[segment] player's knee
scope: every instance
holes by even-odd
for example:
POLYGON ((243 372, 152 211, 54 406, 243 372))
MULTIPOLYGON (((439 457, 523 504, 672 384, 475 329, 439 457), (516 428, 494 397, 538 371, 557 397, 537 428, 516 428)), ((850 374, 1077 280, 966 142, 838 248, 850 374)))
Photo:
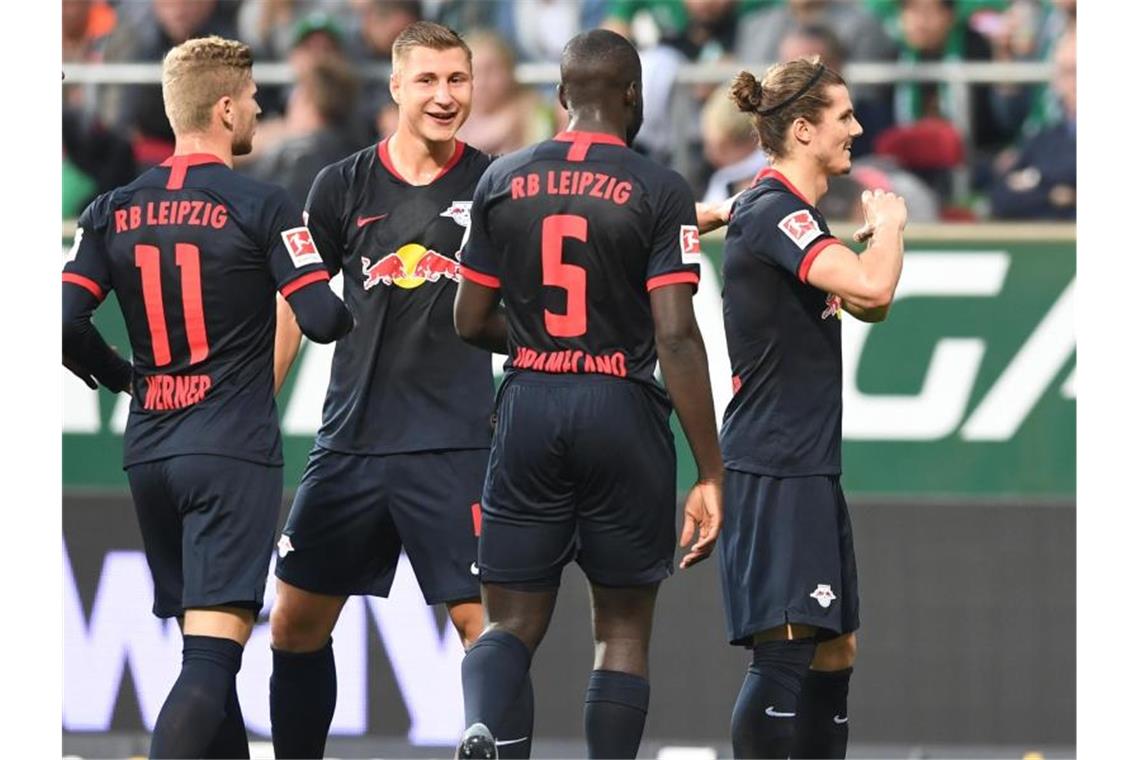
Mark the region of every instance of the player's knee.
POLYGON ((812 663, 812 668, 816 670, 835 671, 853 667, 857 652, 857 642, 855 633, 840 636, 825 642, 821 642, 817 647, 812 663))
POLYGON ((321 649, 328 641, 335 619, 331 623, 319 615, 315 615, 304 609, 304 605, 285 603, 279 597, 270 614, 270 636, 272 648, 282 651, 293 652, 309 652, 321 649))
POLYGON ((646 677, 648 670, 648 654, 649 644, 648 639, 640 638, 609 638, 595 640, 595 646, 594 669, 623 672, 646 677))

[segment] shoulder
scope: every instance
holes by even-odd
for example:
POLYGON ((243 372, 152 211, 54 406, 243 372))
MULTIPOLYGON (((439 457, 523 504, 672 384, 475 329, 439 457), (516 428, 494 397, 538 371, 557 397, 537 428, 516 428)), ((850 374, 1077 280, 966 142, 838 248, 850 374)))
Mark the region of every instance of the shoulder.
POLYGON ((481 174, 490 166, 494 159, 492 156, 466 143, 462 143, 463 147, 463 154, 460 159, 460 163, 481 174))
POLYGON ((795 229, 808 234, 820 228, 818 212, 803 200, 772 179, 762 179, 759 183, 744 191, 734 204, 730 225, 736 228, 744 227, 756 233, 761 233, 779 228, 784 229, 795 222, 795 229))

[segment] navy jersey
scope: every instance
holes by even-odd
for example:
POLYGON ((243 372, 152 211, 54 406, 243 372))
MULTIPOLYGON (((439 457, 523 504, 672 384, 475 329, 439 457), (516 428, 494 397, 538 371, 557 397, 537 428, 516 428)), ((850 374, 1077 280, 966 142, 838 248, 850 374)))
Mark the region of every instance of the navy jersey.
POLYGON ((273 351, 275 324, 275 290, 287 296, 303 286, 327 281, 329 276, 295 205, 283 189, 241 176, 210 154, 175 156, 125 186, 96 198, 80 217, 74 243, 65 263, 63 282, 89 290, 98 300, 114 290, 126 324, 133 356, 132 401, 124 438, 124 466, 182 454, 216 454, 270 465, 282 464, 281 444, 273 388, 273 351))
POLYGON ((699 282, 699 237, 692 194, 681 176, 634 152, 615 136, 582 132, 569 132, 497 160, 479 182, 472 211, 472 237, 464 250, 462 275, 478 283, 501 290, 508 323, 509 373, 599 373, 641 381, 657 388, 653 375, 656 363, 655 332, 648 291, 663 285, 699 282))
POLYGON ((725 413, 721 442, 726 467, 777 477, 840 474, 842 360, 841 356, 840 299, 809 284, 806 279, 814 258, 835 240, 822 216, 777 170, 765 169, 735 203, 725 239, 723 312, 735 393, 725 413))
POLYGON ((466 345, 455 333, 452 311, 459 277, 457 258, 469 231, 469 211, 476 183, 490 162, 488 156, 459 142, 451 160, 427 186, 413 186, 403 179, 390 161, 385 140, 325 168, 315 180, 307 203, 306 220, 331 272, 343 271, 345 300, 360 326, 337 343, 317 444, 325 448, 351 454, 387 454, 431 450, 490 447, 493 382, 490 353, 466 345))

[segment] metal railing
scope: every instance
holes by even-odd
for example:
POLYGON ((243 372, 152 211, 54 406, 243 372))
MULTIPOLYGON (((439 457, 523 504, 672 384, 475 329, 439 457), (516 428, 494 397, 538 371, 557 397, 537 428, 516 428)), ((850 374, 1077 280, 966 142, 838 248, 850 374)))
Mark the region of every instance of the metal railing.
MULTIPOLYGON (((1050 81, 1055 67, 1049 62, 997 62, 871 63, 849 63, 843 70, 844 78, 852 85, 880 85, 901 82, 942 82, 948 86, 953 108, 951 119, 968 146, 972 145, 972 109, 969 89, 971 85, 1000 83, 1017 84, 1044 83, 1050 81)), ((761 74, 770 64, 737 62, 722 62, 706 64, 687 64, 679 68, 671 98, 671 126, 674 145, 686 145, 688 133, 697 118, 700 105, 692 92, 695 85, 719 84, 731 80, 742 68, 761 74)), ((161 81, 161 66, 157 63, 103 63, 99 64, 63 64, 63 84, 101 84, 105 85, 156 84, 161 81)), ((559 66, 555 63, 521 63, 516 68, 516 78, 525 85, 552 85, 560 80, 559 66)), ((255 74, 260 85, 287 84, 295 81, 294 71, 286 62, 256 63, 255 74)), ((368 63, 357 66, 358 76, 369 81, 387 78, 391 70, 389 64, 368 63)), ((689 177, 692 168, 687 150, 676 151, 674 168, 689 177)), ((966 176, 959 172, 955 182, 956 190, 960 190, 966 176)))

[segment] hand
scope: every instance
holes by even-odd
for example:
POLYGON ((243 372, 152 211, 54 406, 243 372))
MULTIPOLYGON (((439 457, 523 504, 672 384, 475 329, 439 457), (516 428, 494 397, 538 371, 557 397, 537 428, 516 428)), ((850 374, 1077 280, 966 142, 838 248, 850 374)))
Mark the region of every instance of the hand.
POLYGON ((856 234, 865 236, 864 239, 868 238, 878 229, 884 227, 895 227, 900 231, 905 228, 908 214, 904 198, 893 193, 877 189, 863 191, 861 198, 863 206, 865 223, 856 234))
POLYGON ((710 556, 720 531, 723 519, 723 482, 720 478, 698 481, 688 495, 684 508, 684 521, 679 545, 683 547, 692 543, 687 554, 681 559, 680 568, 685 569, 694 565, 710 556))
POLYGON ((66 368, 87 385, 90 389, 94 390, 98 389, 98 384, 91 374, 77 364, 64 357, 63 364, 66 368))
POLYGON ((730 218, 732 207, 739 193, 715 205, 700 202, 696 203, 696 208, 699 232, 703 234, 713 231, 727 224, 730 218))

